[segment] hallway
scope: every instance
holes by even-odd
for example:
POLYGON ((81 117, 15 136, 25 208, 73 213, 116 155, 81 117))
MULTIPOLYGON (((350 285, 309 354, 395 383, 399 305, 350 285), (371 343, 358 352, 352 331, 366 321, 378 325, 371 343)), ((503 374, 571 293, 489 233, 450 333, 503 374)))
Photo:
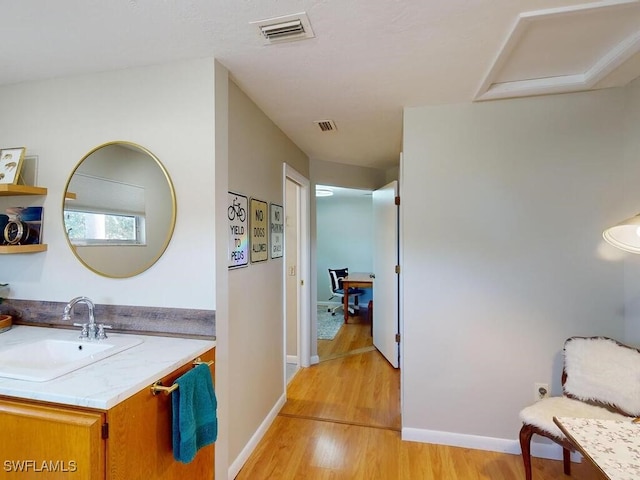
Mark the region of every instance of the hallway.
MULTIPOLYGON (((316 480, 334 479, 347 480, 510 480, 524 478, 520 456, 460 448, 401 441, 399 408, 400 372, 393 369, 376 350, 339 357, 299 371, 289 385, 287 402, 239 474, 236 480, 286 480, 293 479, 316 480)), ((561 461, 533 459, 533 472, 535 480, 565 480, 561 461)), ((573 477, 583 480, 595 480, 599 478, 597 472, 586 463, 572 465, 573 477)))

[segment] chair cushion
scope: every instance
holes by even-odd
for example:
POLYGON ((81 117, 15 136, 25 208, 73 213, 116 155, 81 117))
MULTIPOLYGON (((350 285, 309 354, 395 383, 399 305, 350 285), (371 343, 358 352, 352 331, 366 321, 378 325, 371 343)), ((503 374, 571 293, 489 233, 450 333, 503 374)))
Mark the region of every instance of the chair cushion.
POLYGON ((523 423, 535 426, 553 436, 565 440, 565 436, 559 428, 553 421, 553 417, 595 418, 599 419, 622 420, 629 421, 630 417, 611 412, 605 408, 587 404, 581 401, 562 396, 563 397, 549 397, 541 400, 523 409, 520 413, 520 418, 523 423))
POLYGON ((623 345, 612 339, 603 337, 572 337, 565 342, 564 351, 564 367, 566 375, 564 386, 564 394, 587 402, 596 402, 613 406, 623 413, 633 416, 640 416, 640 352, 634 348, 623 345))
MULTIPOLYGON (((330 277, 331 283, 331 290, 335 292, 338 290, 342 290, 343 286, 342 279, 348 276, 348 267, 343 269, 328 269, 330 277)), ((342 291, 338 293, 343 293, 342 291)))

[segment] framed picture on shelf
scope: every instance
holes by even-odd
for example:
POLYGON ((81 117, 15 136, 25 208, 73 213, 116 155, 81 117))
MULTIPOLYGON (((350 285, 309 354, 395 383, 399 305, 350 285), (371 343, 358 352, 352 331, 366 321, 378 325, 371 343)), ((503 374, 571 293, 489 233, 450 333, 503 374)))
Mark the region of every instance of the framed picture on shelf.
POLYGON ((0 149, 0 184, 17 184, 26 149, 23 147, 18 147, 14 148, 0 149))

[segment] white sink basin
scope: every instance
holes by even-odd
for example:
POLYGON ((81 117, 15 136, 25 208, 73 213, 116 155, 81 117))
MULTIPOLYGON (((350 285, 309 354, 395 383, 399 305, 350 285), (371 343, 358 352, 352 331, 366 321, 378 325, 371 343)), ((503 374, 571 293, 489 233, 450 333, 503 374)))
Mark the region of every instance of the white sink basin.
POLYGON ((15 345, 6 349, 0 350, 0 377, 39 382, 53 379, 118 353, 142 343, 142 339, 134 337, 113 335, 106 339, 98 341, 46 339, 15 345))

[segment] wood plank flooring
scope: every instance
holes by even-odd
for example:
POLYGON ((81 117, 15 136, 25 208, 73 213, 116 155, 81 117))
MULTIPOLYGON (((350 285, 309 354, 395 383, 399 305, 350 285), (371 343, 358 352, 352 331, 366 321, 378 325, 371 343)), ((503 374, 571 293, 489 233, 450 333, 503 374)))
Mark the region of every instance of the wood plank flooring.
MULTIPOLYGON (((350 317, 348 323, 343 325, 336 336, 333 340, 318 340, 318 355, 321 362, 349 354, 349 353, 363 349, 373 349, 373 341, 370 333, 371 325, 366 319, 367 315, 366 307, 361 307, 361 315, 350 317)), ((337 315, 341 315, 342 311, 338 311, 337 315)))
MULTIPOLYGON (((372 346, 368 323, 357 321, 343 327, 335 339, 317 347, 322 363, 299 371, 289 384, 287 402, 236 478, 240 480, 496 480, 518 480, 524 478, 521 456, 404 441, 400 437, 400 376, 372 346)), ((596 470, 586 462, 572 465, 572 478, 563 475, 562 462, 533 458, 533 480, 597 480, 601 478, 596 470)))

